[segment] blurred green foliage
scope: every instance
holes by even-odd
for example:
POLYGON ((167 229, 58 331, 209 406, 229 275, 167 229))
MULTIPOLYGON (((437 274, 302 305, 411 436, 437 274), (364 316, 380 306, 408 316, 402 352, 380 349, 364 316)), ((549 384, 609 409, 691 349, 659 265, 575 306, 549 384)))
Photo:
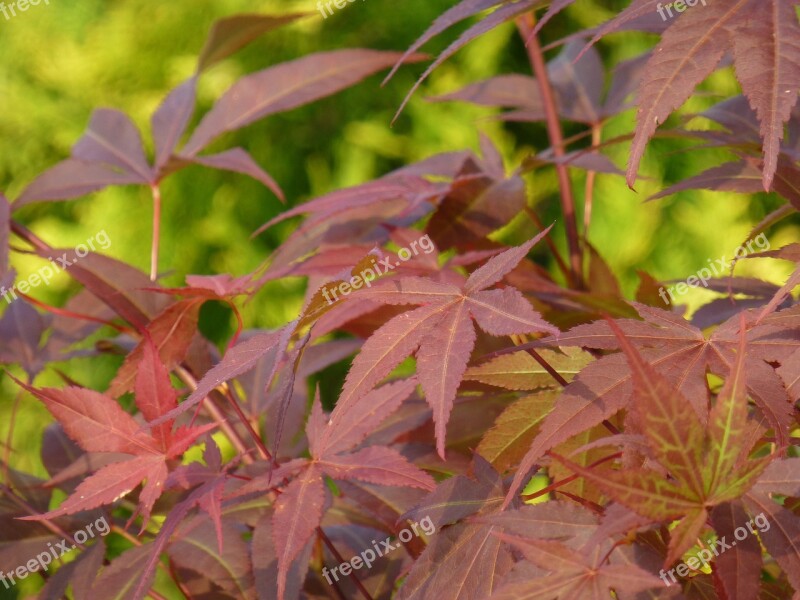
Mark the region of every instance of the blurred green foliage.
MULTIPOLYGON (((86 126, 93 108, 110 107, 127 112, 142 130, 149 149, 149 117, 168 91, 190 76, 210 25, 218 18, 236 13, 309 11, 308 19, 265 36, 203 76, 199 89, 199 106, 194 123, 239 76, 313 52, 350 47, 405 50, 454 0, 366 0, 352 4, 323 20, 314 0, 288 1, 202 0, 163 2, 148 0, 51 0, 9 20, 0 17, 0 103, 0 187, 12 200, 35 176, 65 157, 86 126)), ((425 97, 451 92, 468 83, 500 73, 530 73, 526 55, 513 24, 505 24, 471 44, 439 68, 421 88, 393 128, 389 122, 424 65, 406 66, 383 88, 379 76, 314 105, 269 118, 216 141, 214 150, 242 146, 282 185, 291 206, 337 188, 367 181, 398 167, 440 152, 478 147, 478 131, 486 132, 500 147, 511 169, 526 155, 549 146, 544 128, 536 125, 504 125, 490 118, 494 111, 460 104, 425 102, 425 97)), ((646 196, 730 157, 717 150, 686 151, 686 142, 654 140, 642 168, 653 180, 642 180, 636 194, 619 177, 599 176, 590 239, 615 270, 629 295, 636 289, 638 268, 664 279, 687 277, 711 259, 732 254, 752 225, 778 204, 773 197, 710 193, 687 193, 645 204, 646 196)), ((163 187, 164 207, 160 267, 170 285, 182 284, 185 274, 248 273, 264 261, 297 222, 289 221, 251 240, 250 233, 285 208, 266 188, 244 176, 192 167, 168 179, 163 187)), ((15 215, 51 245, 71 247, 105 229, 113 242, 108 254, 148 270, 152 208, 148 189, 131 187, 109 189, 74 202, 37 204, 15 215)), ((243 310, 247 327, 276 327, 294 318, 303 300, 303 280, 284 280, 269 285, 243 310)), ((17 414, 13 465, 43 476, 36 449, 48 417, 39 403, 30 403, 17 414)), ((585 0, 556 18, 545 30, 545 43, 602 21, 627 2, 585 0)), ((555 175, 544 170, 531 176, 530 203, 547 223, 559 218, 559 206, 555 175)), ((599 45, 608 68, 650 47, 654 36, 618 33, 599 45)), ((99 361, 74 361, 64 370, 82 384, 103 389, 120 360, 105 357, 99 361)), ((738 89, 731 70, 715 74, 686 106, 683 114, 699 111, 738 89)), ((204 311, 205 329, 221 339, 233 326, 230 312, 212 307, 204 311)), ((77 288, 63 275, 48 288, 37 289, 37 298, 59 306, 77 288)), ((16 392, 4 377, 0 389, 0 439, 5 440, 16 392)), ((608 123, 603 132, 606 139, 632 131, 635 113, 632 109, 608 123)), ((755 260, 740 270, 779 282, 786 272, 755 260)), ((786 224, 770 237, 773 248, 799 237, 797 224, 786 224)), ((14 256, 14 265, 24 277, 42 265, 35 258, 14 256)), ((431 42, 424 50, 433 54, 445 49, 463 25, 431 42)), ((627 148, 624 144, 609 151, 617 166, 625 165, 627 148)), ((575 193, 582 199, 584 177, 576 172, 575 193)), ((57 383, 54 374, 40 383, 57 383)), ((709 298, 701 290, 693 301, 709 298)))

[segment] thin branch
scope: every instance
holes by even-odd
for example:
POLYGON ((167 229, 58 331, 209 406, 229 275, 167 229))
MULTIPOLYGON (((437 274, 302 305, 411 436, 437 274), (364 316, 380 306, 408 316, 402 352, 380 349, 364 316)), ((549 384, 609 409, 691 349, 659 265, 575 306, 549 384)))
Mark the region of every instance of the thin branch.
MULTIPOLYGON (((203 399, 202 406, 207 409, 211 417, 217 424, 229 440, 238 453, 242 455, 242 459, 245 464, 251 464, 255 461, 249 454, 248 448, 239 434, 213 402, 208 395, 203 399)), ((178 366, 175 371, 179 378, 194 392, 197 388, 197 381, 189 371, 182 366, 178 366)))
MULTIPOLYGON (((555 259, 559 268, 571 285, 574 285, 573 277, 572 273, 561 256, 551 237, 551 233, 549 233, 545 236, 544 240, 555 259)), ((544 225, 534 211, 529 207, 525 205, 524 210, 529 219, 538 227, 539 232, 546 230, 545 229, 544 225)))
MULTIPOLYGON (((522 499, 526 501, 530 501, 550 493, 551 492, 578 479, 580 476, 576 474, 573 474, 546 487, 531 494, 521 496, 522 499)), ((598 460, 588 466, 589 469, 609 461, 621 457, 623 453, 619 452, 598 460)))
POLYGON ((268 460, 272 460, 272 456, 262 438, 249 421, 236 400, 233 396, 229 387, 225 384, 224 389, 224 395, 246 429, 255 443, 263 459, 268 460))
MULTIPOLYGON (((527 350, 532 357, 563 387, 567 387, 568 383, 555 369, 537 352, 532 348, 528 348, 527 350)), ((619 429, 606 419, 604 419, 602 423, 611 433, 616 435, 620 433, 619 429)))
MULTIPOLYGON (((12 488, 0 482, 0 490, 11 500, 31 516, 39 516, 42 514, 16 493, 12 488)), ((57 525, 47 520, 40 520, 38 523, 49 530, 53 533, 60 536, 64 540, 83 550, 86 549, 84 545, 78 542, 69 534, 57 525)))
POLYGON ((27 295, 20 291, 14 292, 28 302, 52 314, 78 320, 83 320, 100 324, 112 328, 120 333, 133 333, 132 328, 117 324, 107 320, 79 313, 53 306, 27 295))
MULTIPOLYGON (((318 534, 323 541, 340 564, 347 562, 344 559, 335 547, 332 542, 324 532, 320 526, 316 528, 318 534)), ((369 592, 355 575, 355 573, 351 571, 350 578, 354 583, 366 600, 374 600, 369 592)))
MULTIPOLYGON (((589 170, 587 174, 585 191, 584 208, 583 240, 588 241, 589 232, 591 223, 593 208, 594 193, 597 173, 595 171, 589 170)), ((602 137, 602 125, 599 123, 594 123, 591 128, 592 136, 592 149, 596 148, 600 144, 602 137)))
MULTIPOLYGON (((543 53, 537 37, 532 34, 535 23, 533 15, 529 13, 517 18, 517 25, 523 41, 528 40, 527 49, 530 62, 539 86, 545 111, 548 134, 555 158, 563 158, 566 154, 563 134, 556 107, 555 96, 548 75, 543 53)), ((564 217, 568 244, 570 252, 570 262, 573 278, 579 288, 582 287, 582 258, 578 232, 574 198, 567 165, 557 160, 555 166, 559 182, 562 211, 564 217)))
POLYGON ((156 281, 158 269, 158 261, 160 238, 161 206, 161 197, 159 185, 154 183, 151 187, 153 202, 153 224, 152 239, 151 258, 150 281, 156 281))

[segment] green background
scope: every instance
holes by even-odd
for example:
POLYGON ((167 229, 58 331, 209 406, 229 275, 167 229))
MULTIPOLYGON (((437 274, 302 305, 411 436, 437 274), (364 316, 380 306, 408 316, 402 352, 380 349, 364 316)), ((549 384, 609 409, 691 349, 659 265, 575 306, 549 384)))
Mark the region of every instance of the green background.
MULTIPOLYGON (((0 17, 0 188, 12 200, 41 172, 67 157, 96 107, 112 107, 128 113, 142 131, 150 152, 149 117, 166 94, 192 74, 209 26, 220 17, 245 12, 280 13, 306 10, 312 14, 301 22, 269 34, 202 76, 193 124, 239 76, 314 52, 349 47, 405 50, 438 15, 455 3, 448 0, 361 0, 323 20, 313 0, 261 2, 238 0, 145 1, 49 0, 9 20, 0 17)), ((510 169, 517 167, 524 156, 549 146, 544 128, 537 125, 505 125, 487 118, 497 111, 453 103, 428 103, 425 98, 457 90, 468 83, 502 73, 530 73, 526 55, 513 24, 505 24, 472 43, 432 74, 392 128, 391 118, 424 65, 407 66, 384 88, 379 75, 331 98, 265 120, 219 139, 212 150, 242 146, 282 185, 291 206, 343 186, 361 183, 436 153, 478 147, 478 131, 486 132, 500 147, 510 169)), ((731 255, 755 223, 779 204, 773 196, 690 192, 644 204, 647 195, 732 157, 718 150, 685 151, 687 143, 655 141, 647 154, 641 171, 652 178, 631 192, 620 177, 599 175, 590 239, 617 273, 628 296, 636 290, 638 268, 660 279, 687 278, 712 259, 731 255)), ((246 274, 258 267, 298 221, 293 219, 252 240, 249 234, 284 208, 269 190, 247 177, 193 166, 167 179, 162 188, 164 203, 160 268, 168 285, 181 285, 186 274, 246 274)), ((36 204, 14 215, 52 246, 73 247, 105 229, 113 242, 107 254, 148 271, 152 205, 146 188, 112 188, 75 201, 36 204)), ((290 279, 269 284, 243 311, 247 327, 275 327, 295 318, 303 300, 304 280, 290 279)), ((16 418, 14 467, 44 475, 37 453, 42 429, 51 420, 41 405, 25 399, 16 418)), ((545 43, 604 20, 627 3, 579 1, 545 28, 545 43)), ((529 178, 530 203, 546 223, 560 216, 555 173, 539 170, 529 178)), ((599 45, 607 68, 650 47, 657 38, 642 34, 616 34, 599 45)), ((683 115, 699 111, 738 91, 731 69, 716 73, 682 110, 683 115)), ((99 361, 77 360, 61 367, 84 385, 104 390, 120 360, 105 357, 99 361)), ((59 306, 78 288, 63 274, 49 288, 37 288, 35 297, 59 306)), ((0 382, 0 439, 5 440, 16 390, 5 377, 0 382)), ((780 283, 789 269, 761 259, 736 270, 780 283)), ((233 329, 229 313, 211 308, 204 315, 204 327, 221 340, 233 329)), ((773 249, 800 238, 796 217, 769 233, 773 249)), ((604 138, 631 132, 636 111, 630 110, 606 124, 604 138)), ((24 278, 44 264, 36 259, 14 254, 13 264, 24 278)), ((442 51, 465 26, 458 26, 423 48, 433 54, 442 51)), ((619 167, 625 168, 627 146, 619 146, 608 154, 619 167)), ((576 174, 573 186, 580 200, 583 193, 583 174, 576 174)), ((690 300, 694 305, 713 296, 700 290, 690 300)), ((58 383, 49 372, 36 383, 58 383)), ((17 591, 36 584, 28 579, 17 591)), ((708 127, 697 119, 690 126, 708 127)), ((581 130, 567 126, 567 135, 581 130)))

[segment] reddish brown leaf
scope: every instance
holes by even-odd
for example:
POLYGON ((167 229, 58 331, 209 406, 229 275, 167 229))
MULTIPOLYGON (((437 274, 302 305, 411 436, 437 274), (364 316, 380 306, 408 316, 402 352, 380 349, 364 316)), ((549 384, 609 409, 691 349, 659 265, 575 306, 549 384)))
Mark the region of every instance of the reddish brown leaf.
POLYGON ((220 362, 207 373, 198 384, 197 389, 182 403, 178 407, 151 423, 152 427, 173 419, 198 404, 213 390, 220 384, 246 372, 254 367, 263 356, 269 353, 273 353, 273 370, 269 382, 273 378, 281 358, 278 353, 282 353, 293 330, 293 323, 275 332, 258 334, 247 340, 239 343, 228 351, 220 362))
POLYGON ((49 388, 37 389, 15 380, 20 386, 43 402, 47 408, 61 424, 67 434, 87 452, 117 452, 138 455, 157 455, 159 451, 157 442, 150 436, 142 432, 140 427, 132 417, 123 411, 121 407, 112 399, 92 390, 74 387, 59 389, 49 388))
POLYGON ((459 524, 436 533, 423 553, 413 566, 398 595, 398 600, 486 600, 497 587, 501 577, 510 570, 513 562, 510 550, 493 534, 500 529, 492 526, 459 524))
POLYGON ((288 572, 293 562, 314 534, 322 519, 325 501, 326 489, 319 472, 316 468, 312 467, 307 469, 287 486, 276 502, 272 519, 273 539, 278 561, 278 578, 277 583, 279 599, 283 599, 286 591, 288 572))
POLYGON ((240 128, 271 114, 289 110, 330 95, 355 84, 368 76, 394 64, 400 55, 394 53, 369 50, 349 49, 309 55, 293 61, 285 62, 240 79, 218 100, 214 107, 202 120, 181 153, 192 157, 221 134, 240 128))
POLYGON ((65 200, 85 195, 112 185, 121 185, 140 184, 144 183, 140 175, 127 172, 122 173, 96 163, 91 163, 75 159, 67 159, 44 172, 25 188, 21 195, 14 201, 13 206, 14 211, 33 202, 60 200, 65 200))
POLYGON ((479 291, 469 296, 468 301, 469 308, 480 328, 492 335, 498 336, 525 333, 534 333, 541 332, 559 335, 558 329, 549 324, 532 308, 530 304, 519 291, 513 288, 508 287, 500 290, 479 291))
POLYGON ((284 15, 271 15, 249 14, 236 15, 215 21, 211 29, 198 61, 197 72, 199 73, 233 54, 264 34, 307 15, 307 13, 295 13, 284 15))
POLYGON ((437 450, 444 460, 445 452, 446 426, 449 419, 455 397, 475 343, 476 334, 467 309, 466 303, 462 301, 455 304, 439 322, 434 330, 424 338, 417 353, 418 363, 417 373, 428 403, 433 411, 433 418, 436 428, 437 450))
POLYGON ((213 168, 245 174, 260 182, 268 188, 283 202, 285 202, 285 197, 280 187, 274 179, 258 165, 246 151, 240 148, 235 148, 218 154, 213 155, 197 156, 192 159, 193 162, 213 168))
POLYGON ((553 226, 553 225, 520 246, 512 248, 489 259, 485 264, 474 271, 470 276, 464 287, 464 291, 469 294, 485 289, 497 283, 507 274, 516 267, 519 263, 542 238, 549 233, 553 226))
POLYGON ((435 483, 432 477, 412 464, 404 457, 396 451, 388 447, 373 446, 358 451, 352 454, 333 456, 326 456, 317 463, 322 470, 329 476, 335 479, 354 480, 383 485, 414 487, 430 491, 434 489, 435 483))
POLYGON ((98 109, 93 112, 88 128, 85 133, 72 149, 72 157, 91 163, 109 165, 139 177, 141 183, 150 183, 153 178, 153 172, 145 156, 140 133, 129 117, 120 111, 108 109, 98 109))
POLYGON ((604 600, 609 597, 609 590, 614 589, 617 595, 634 594, 664 585, 659 579, 634 565, 607 565, 603 560, 607 553, 599 546, 588 556, 578 553, 563 544, 553 541, 521 538, 505 534, 495 534, 501 539, 521 550, 527 560, 553 574, 501 588, 491 600, 509 600, 523 598, 534 600, 550 600, 554 598, 579 598, 587 600, 604 600))
POLYGON ((714 567, 719 575, 718 580, 729 600, 744 600, 757 597, 760 585, 760 575, 762 560, 760 545, 756 536, 750 535, 742 540, 735 538, 734 530, 748 523, 749 518, 741 503, 730 502, 717 506, 711 512, 711 521, 718 536, 723 536, 728 540, 737 540, 737 544, 719 555, 715 560, 714 567))
POLYGON ((770 555, 777 561, 788 578, 794 590, 800 590, 800 519, 792 512, 781 506, 765 495, 751 493, 744 496, 745 504, 753 515, 763 515, 766 520, 766 525, 759 529, 759 536, 770 555))
MULTIPOLYGON (((147 421, 154 420, 173 409, 177 406, 177 392, 172 386, 168 372, 158 356, 157 351, 150 339, 144 339, 142 359, 138 367, 135 383, 135 392, 136 404, 147 421)), ((166 452, 170 445, 172 436, 171 431, 171 423, 167 422, 152 429, 152 435, 158 442, 162 451, 166 452)))
POLYGON ((171 91, 151 117, 151 129, 156 151, 155 162, 156 169, 160 170, 167 164, 187 126, 195 108, 197 78, 193 76, 182 84, 171 91))
MULTIPOLYGON (((312 412, 313 421, 320 420, 320 424, 312 430, 307 429, 312 455, 318 457, 336 454, 347 451, 358 445, 386 419, 398 409, 414 390, 417 384, 417 378, 413 377, 402 381, 390 383, 374 390, 364 396, 348 408, 340 404, 334 409, 338 426, 327 426, 327 421, 320 412, 312 412)), ((319 403, 314 403, 314 409, 319 408, 319 403)), ((309 428, 312 424, 312 419, 309 419, 309 428)))
MULTIPOLYGON (((160 359, 170 370, 178 365, 185 357, 197 328, 197 324, 202 301, 191 299, 174 303, 153 319, 147 327, 148 334, 158 349, 160 359)), ((148 344, 145 338, 126 357, 110 386, 108 392, 114 398, 132 390, 144 356, 144 346, 148 344)))
POLYGON ((476 451, 493 465, 498 471, 503 472, 519 462, 525 455, 538 432, 542 422, 552 410, 556 400, 557 394, 552 392, 547 392, 523 397, 507 408, 498 418, 492 428, 488 430, 477 447, 476 451))
POLYGON ((72 514, 112 503, 128 494, 146 478, 147 482, 140 497, 140 505, 146 524, 153 505, 163 491, 163 487, 167 477, 167 471, 164 456, 140 456, 127 461, 116 463, 102 468, 79 485, 73 495, 63 502, 59 508, 42 515, 26 517, 27 520, 50 520, 62 515, 72 514))

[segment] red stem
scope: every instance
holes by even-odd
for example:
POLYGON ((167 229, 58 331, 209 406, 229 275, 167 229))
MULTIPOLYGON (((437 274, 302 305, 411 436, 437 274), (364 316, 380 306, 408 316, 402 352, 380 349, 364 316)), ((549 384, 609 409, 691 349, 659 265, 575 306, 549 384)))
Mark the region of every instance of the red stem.
MULTIPOLYGON (((529 348, 528 351, 531 356, 559 383, 562 387, 566 387, 568 383, 552 366, 537 352, 533 348, 529 348)), ((609 421, 604 419, 602 423, 611 433, 616 435, 620 433, 619 429, 609 421)))
MULTIPOLYGON (((555 482, 543 489, 528 495, 522 495, 521 498, 527 501, 535 499, 551 492, 562 486, 577 480, 581 476, 574 474, 559 481, 555 482)), ((592 468, 601 464, 621 457, 623 453, 619 452, 598 460, 591 464, 590 464, 588 468, 592 468)))
MULTIPOLYGON (((532 34, 535 23, 533 15, 529 13, 518 18, 517 23, 523 41, 530 39, 527 49, 529 59, 540 89, 546 116, 546 122, 549 139, 556 159, 563 158, 565 154, 565 144, 556 106, 555 96, 548 75, 543 53, 537 37, 532 34)), ((582 288, 582 257, 578 232, 574 198, 567 165, 557 160, 555 165, 559 183, 561 202, 570 254, 570 263, 573 279, 578 288, 582 288)))
POLYGON ((153 230, 152 237, 151 260, 150 281, 156 281, 157 277, 160 234, 161 208, 161 196, 158 184, 153 184, 151 189, 153 200, 153 230))

